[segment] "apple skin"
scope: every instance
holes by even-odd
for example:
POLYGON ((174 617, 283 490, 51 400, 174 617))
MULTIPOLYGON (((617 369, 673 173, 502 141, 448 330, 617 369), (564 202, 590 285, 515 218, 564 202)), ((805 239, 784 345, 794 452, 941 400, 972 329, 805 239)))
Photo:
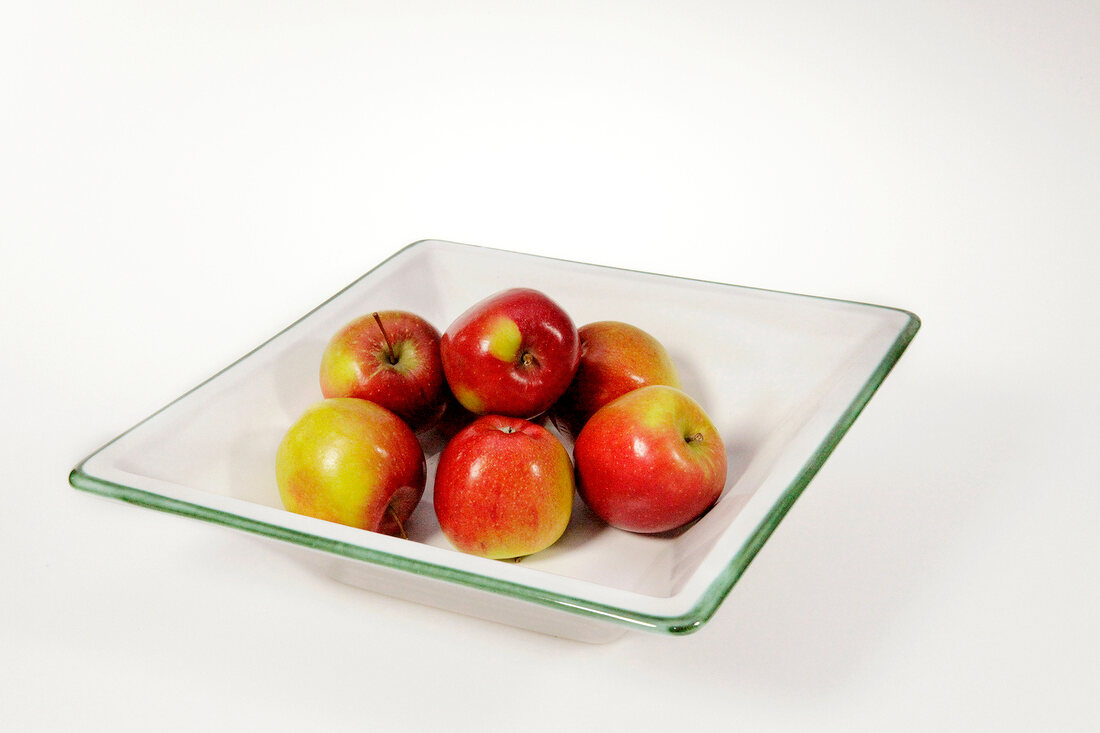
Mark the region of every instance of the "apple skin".
POLYGON ((324 397, 352 397, 369 400, 394 412, 418 432, 430 428, 444 412, 445 386, 439 347, 440 333, 421 316, 405 311, 391 310, 359 317, 342 327, 330 340, 323 352, 320 369, 320 384, 324 397), (380 319, 384 330, 380 327, 375 315, 380 319))
POLYGON ((276 457, 276 479, 283 505, 289 511, 385 534, 404 536, 404 525, 423 495, 426 479, 425 456, 412 430, 395 414, 377 404, 357 398, 331 398, 315 403, 290 427, 279 446, 276 457))
POLYGON ((434 507, 441 529, 455 548, 463 552, 493 559, 517 558, 543 550, 558 540, 564 532, 571 516, 575 484, 573 468, 567 452, 557 438, 544 428, 528 421, 502 416, 482 416, 451 439, 440 456, 434 486, 434 507))
MULTIPOLYGON (((469 411, 459 403, 450 390, 446 389, 445 409, 441 418, 434 427, 434 431, 446 442, 450 440, 462 430, 482 416, 469 411)), ((548 415, 544 415, 532 417, 529 421, 543 427, 547 427, 548 415)))
POLYGON ((579 339, 573 322, 561 307, 543 293, 529 288, 515 288, 492 295, 471 307, 450 325, 441 340, 441 355, 446 379, 455 397, 468 411, 480 415, 493 414, 529 419, 544 413, 564 392, 573 378, 579 362, 579 339))
POLYGON ((459 403, 449 388, 446 388, 445 408, 442 417, 435 426, 435 430, 448 442, 463 429, 481 416, 470 412, 459 403))
POLYGON ((700 516, 718 499, 724 487, 727 469, 725 448, 718 431, 698 403, 677 388, 660 385, 652 385, 628 392, 599 409, 582 428, 574 447, 579 493, 593 512, 613 527, 639 533, 655 533, 676 529, 700 516))
POLYGON ((599 321, 578 328, 581 355, 577 372, 569 387, 553 408, 551 416, 559 430, 575 438, 589 418, 600 408, 614 399, 630 391, 649 385, 663 385, 680 388, 681 384, 677 370, 665 347, 654 337, 638 327, 618 321, 599 321))

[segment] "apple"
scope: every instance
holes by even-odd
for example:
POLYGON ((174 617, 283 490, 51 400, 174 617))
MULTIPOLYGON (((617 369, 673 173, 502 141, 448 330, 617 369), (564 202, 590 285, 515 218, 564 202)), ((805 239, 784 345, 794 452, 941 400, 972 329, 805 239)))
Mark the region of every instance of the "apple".
POLYGON ((598 410, 582 428, 574 447, 579 493, 593 512, 613 527, 640 533, 656 533, 678 528, 700 516, 717 500, 724 487, 727 469, 727 460, 723 441, 714 425, 698 403, 679 389, 662 385, 651 385, 624 394, 598 410))
POLYGON ((612 400, 632 390, 655 384, 679 388, 681 384, 676 368, 664 346, 654 337, 638 327, 618 321, 599 321, 578 328, 580 343, 580 360, 577 372, 569 387, 553 408, 552 417, 555 425, 564 433, 576 437, 587 420, 600 408, 612 400))
POLYGON ((426 455, 431 456, 440 453, 449 441, 463 429, 480 417, 464 408, 454 397, 449 388, 445 387, 445 407, 441 417, 434 425, 430 431, 419 433, 418 438, 426 455))
POLYGON ((564 532, 570 518, 575 487, 573 467, 565 448, 547 429, 528 421, 504 416, 482 416, 458 433, 446 446, 440 456, 434 484, 434 508, 440 526, 448 540, 460 551, 494 559, 516 558, 543 550, 557 541, 564 532))
POLYGON ((480 416, 469 411, 460 404, 449 388, 446 390, 445 409, 442 417, 435 428, 445 440, 449 441, 463 429, 476 420, 480 416))
POLYGON ((478 415, 495 414, 529 419, 544 413, 564 392, 573 378, 579 362, 579 342, 576 327, 563 309, 543 293, 529 288, 516 288, 494 294, 472 306, 450 325, 441 340, 441 356, 446 379, 457 401, 469 411, 478 415))
POLYGON ((321 393, 326 397, 352 397, 369 400, 394 412, 418 432, 429 428, 438 420, 444 409, 445 386, 439 350, 440 335, 436 329, 422 317, 406 311, 392 310, 373 313, 356 319, 347 324, 332 337, 322 355, 320 370, 321 393))
POLYGON ((426 478, 425 456, 412 430, 394 413, 370 401, 354 398, 329 398, 314 404, 290 427, 278 448, 276 458, 276 479, 283 505, 289 511, 385 534, 405 536, 404 525, 423 495, 426 478))

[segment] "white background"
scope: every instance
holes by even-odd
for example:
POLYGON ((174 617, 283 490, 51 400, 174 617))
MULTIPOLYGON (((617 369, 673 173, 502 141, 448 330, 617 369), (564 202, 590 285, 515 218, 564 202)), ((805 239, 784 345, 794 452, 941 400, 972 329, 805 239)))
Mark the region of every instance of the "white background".
POLYGON ((7 730, 669 730, 687 728, 766 731, 1095 730, 1100 679, 1100 489, 1096 481, 1100 148, 1100 6, 1093 2, 335 2, 5 3, 0 11, 0 497, 0 726, 7 730), (906 355, 708 626, 683 639, 634 634, 605 647, 571 643, 377 596, 315 576, 249 535, 76 492, 65 483, 69 468, 99 445, 252 348, 403 245, 428 236, 637 269, 900 306, 917 312, 925 324, 906 355))

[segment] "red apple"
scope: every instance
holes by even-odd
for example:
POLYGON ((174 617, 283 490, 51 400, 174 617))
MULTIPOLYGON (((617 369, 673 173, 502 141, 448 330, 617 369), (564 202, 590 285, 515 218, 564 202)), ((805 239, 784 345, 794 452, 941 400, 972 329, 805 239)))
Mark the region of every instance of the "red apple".
POLYGON ((431 456, 440 453, 449 441, 463 429, 480 417, 466 410, 454 397, 450 390, 445 385, 445 408, 441 417, 434 425, 432 430, 417 434, 426 455, 431 456))
POLYGON ((533 289, 519 288, 500 292, 475 304, 453 322, 441 339, 441 354, 446 379, 457 400, 469 411, 479 415, 492 414, 530 418, 545 412, 564 392, 575 374, 579 359, 579 341, 575 326, 563 309, 546 295, 533 289))
POLYGON ((481 416, 470 412, 460 404, 449 389, 445 389, 446 394, 444 411, 441 420, 436 424, 435 429, 446 441, 450 440, 462 430, 481 416))
POLYGON ((392 412, 372 402, 354 398, 332 398, 313 404, 288 430, 278 449, 276 459, 276 479, 283 504, 289 511, 381 533, 404 536, 404 526, 424 492, 426 477, 425 456, 412 430, 392 412))
POLYGON ((724 486, 727 468, 725 448, 718 431, 698 403, 675 387, 652 385, 628 392, 599 409, 586 423, 576 440, 574 451, 579 493, 595 514, 614 527, 640 533, 662 532, 680 527, 701 515, 717 500, 724 486))
POLYGON ((653 384, 681 387, 677 371, 665 347, 652 335, 632 325, 616 321, 602 321, 588 324, 578 329, 581 355, 578 370, 570 386, 553 408, 552 417, 556 427, 575 438, 587 420, 600 408, 612 400, 632 390, 653 384))
POLYGON ((440 334, 432 325, 419 316, 405 311, 392 310, 373 313, 350 322, 332 337, 322 356, 320 372, 321 389, 324 397, 354 397, 369 400, 389 409, 404 420, 416 431, 427 429, 438 420, 443 411, 445 388, 439 349, 440 334))
POLYGON ((499 416, 484 416, 469 425, 449 442, 440 456, 434 486, 434 509, 441 528, 451 543, 460 551, 495 559, 513 558, 528 555, 549 547, 563 534, 570 518, 575 485, 573 468, 566 450, 547 429, 521 419, 499 416))

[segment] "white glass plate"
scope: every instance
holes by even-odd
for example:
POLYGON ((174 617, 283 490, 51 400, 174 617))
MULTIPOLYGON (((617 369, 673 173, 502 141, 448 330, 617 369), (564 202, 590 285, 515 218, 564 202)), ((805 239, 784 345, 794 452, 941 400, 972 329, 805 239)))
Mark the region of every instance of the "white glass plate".
POLYGON ((276 336, 95 452, 72 471, 69 482, 79 489, 256 533, 296 549, 336 578, 383 593, 562 636, 607 642, 630 628, 675 634, 694 631, 707 621, 865 405, 919 328, 917 316, 899 309, 629 271, 431 240, 410 244, 276 336), (564 538, 547 550, 513 564, 464 555, 451 548, 434 519, 431 485, 442 440, 432 434, 423 437, 430 473, 424 498, 407 525, 408 541, 286 512, 281 505, 274 477, 275 451, 285 431, 310 404, 322 398, 317 378, 321 354, 330 336, 348 320, 375 310, 404 309, 420 314, 442 331, 469 305, 499 290, 519 286, 540 289, 564 307, 578 326, 597 320, 621 320, 641 327, 666 345, 680 372, 684 390, 701 403, 725 439, 730 470, 720 502, 687 529, 655 536, 628 533, 605 526, 578 501, 564 538))

